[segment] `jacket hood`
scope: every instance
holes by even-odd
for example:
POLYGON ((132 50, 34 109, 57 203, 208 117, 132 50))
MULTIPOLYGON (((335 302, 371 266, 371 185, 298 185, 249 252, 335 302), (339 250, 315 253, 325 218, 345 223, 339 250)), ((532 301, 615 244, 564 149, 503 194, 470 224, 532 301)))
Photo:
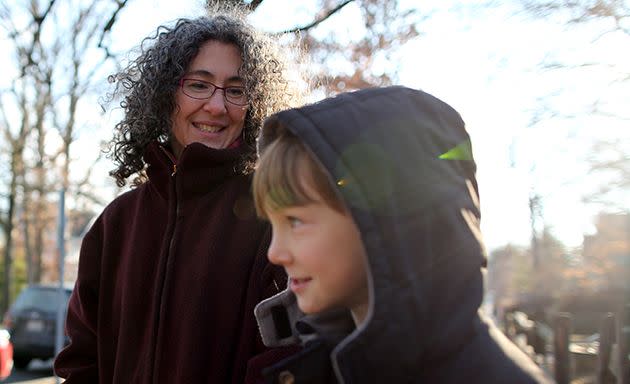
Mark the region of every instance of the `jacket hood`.
MULTIPOLYGON (((478 311, 483 297, 482 268, 487 260, 479 228, 480 213, 474 161, 469 137, 459 114, 447 104, 427 93, 402 87, 390 87, 364 90, 345 94, 311 105, 278 113, 265 122, 258 148, 264 148, 283 129, 288 129, 302 140, 328 172, 350 210, 361 233, 368 259, 369 309, 365 322, 337 344, 332 354, 333 368, 340 381, 347 383, 395 382, 418 382, 418 371, 430 382, 448 382, 437 378, 431 371, 448 367, 447 361, 466 348, 483 328, 478 311)), ((286 291, 279 296, 290 297, 293 293, 286 291)))

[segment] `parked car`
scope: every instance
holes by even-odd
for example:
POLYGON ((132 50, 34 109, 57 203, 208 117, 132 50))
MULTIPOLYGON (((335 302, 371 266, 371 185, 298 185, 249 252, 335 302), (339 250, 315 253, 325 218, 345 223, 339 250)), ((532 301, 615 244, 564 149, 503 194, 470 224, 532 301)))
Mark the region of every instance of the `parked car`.
MULTIPOLYGON (((63 318, 65 319, 69 298, 72 291, 72 287, 64 287, 62 297, 59 297, 59 287, 46 285, 30 285, 23 289, 9 309, 4 319, 4 326, 9 332, 13 346, 13 358, 15 367, 22 369, 27 367, 33 358, 46 359, 54 357, 55 350, 57 310, 59 306, 63 306, 63 318)), ((65 343, 70 342, 64 334, 65 343)))
POLYGON ((4 329, 0 328, 0 380, 6 379, 11 373, 13 365, 13 348, 12 344, 10 340, 10 335, 8 331, 4 329))

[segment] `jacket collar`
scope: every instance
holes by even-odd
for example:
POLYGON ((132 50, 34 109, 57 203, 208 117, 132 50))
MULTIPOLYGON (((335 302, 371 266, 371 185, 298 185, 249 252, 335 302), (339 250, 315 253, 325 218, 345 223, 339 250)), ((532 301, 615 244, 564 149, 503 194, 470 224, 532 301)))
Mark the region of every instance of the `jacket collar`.
POLYGON ((206 193, 218 184, 231 177, 239 174, 237 167, 241 158, 247 153, 248 148, 244 144, 236 148, 223 149, 219 150, 210 148, 200 143, 193 143, 184 148, 179 159, 175 158, 169 147, 164 146, 156 141, 147 146, 143 157, 148 166, 147 171, 149 182, 163 198, 168 199, 171 180, 177 180, 178 193, 186 196, 206 193))
POLYGON ((263 301, 257 305, 254 311, 262 338, 265 345, 271 347, 284 346, 299 343, 305 345, 316 340, 324 343, 331 349, 355 329, 355 325, 349 310, 345 309, 328 311, 320 314, 306 315, 298 308, 297 301, 294 293, 287 289, 284 291, 263 301))
POLYGON ((345 309, 333 310, 313 315, 306 315, 298 309, 295 294, 288 289, 259 303, 256 307, 254 312, 259 326, 259 330, 265 345, 271 347, 284 346, 296 343, 302 344, 304 348, 298 353, 282 361, 263 370, 263 374, 268 382, 282 382, 279 376, 290 373, 296 382, 315 383, 337 383, 331 364, 331 353, 337 345, 341 341, 355 330, 355 325, 349 310, 345 309))

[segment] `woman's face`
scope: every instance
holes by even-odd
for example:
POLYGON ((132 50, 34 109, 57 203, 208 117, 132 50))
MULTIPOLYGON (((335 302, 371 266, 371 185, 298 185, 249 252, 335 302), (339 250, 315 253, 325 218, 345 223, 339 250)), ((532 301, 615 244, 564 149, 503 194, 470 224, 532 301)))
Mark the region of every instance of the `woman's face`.
MULTIPOLYGON (((197 99, 189 96, 183 92, 182 82, 175 94, 176 107, 172 117, 172 146, 174 154, 178 158, 185 147, 194 142, 198 142, 215 149, 224 149, 231 145, 240 136, 243 129, 247 106, 241 106, 225 101, 225 90, 217 88, 209 98, 203 99, 197 99)), ((242 63, 240 51, 237 46, 213 40, 204 43, 195 57, 191 62, 184 77, 188 83, 189 94, 205 87, 240 87, 244 86, 244 81, 239 75, 239 69, 242 63)), ((237 88, 230 91, 238 91, 237 88)))

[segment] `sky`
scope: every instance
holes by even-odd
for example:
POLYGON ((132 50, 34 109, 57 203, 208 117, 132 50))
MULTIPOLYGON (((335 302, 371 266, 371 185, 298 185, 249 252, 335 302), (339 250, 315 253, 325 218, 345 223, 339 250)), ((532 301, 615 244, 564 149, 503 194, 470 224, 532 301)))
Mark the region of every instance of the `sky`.
MULTIPOLYGON (((630 143, 630 132, 619 120, 598 118, 587 114, 575 119, 546 119, 532 126, 532 117, 546 105, 569 114, 583 112, 598 96, 611 93, 609 70, 572 71, 568 74, 560 71, 540 71, 540 64, 566 58, 578 63, 604 60, 628 67, 628 57, 619 51, 616 39, 602 39, 595 45, 592 40, 597 34, 591 30, 572 27, 568 29, 561 24, 531 19, 512 6, 480 8, 475 11, 457 12, 444 1, 437 12, 423 26, 425 35, 406 47, 403 57, 414 62, 413 66, 403 67, 401 82, 428 91, 448 102, 462 114, 472 138, 478 169, 482 209, 482 228, 488 247, 496 247, 508 241, 527 244, 530 234, 528 199, 532 190, 542 196, 544 223, 568 246, 579 246, 584 234, 593 232, 593 215, 601 208, 583 204, 582 198, 593 190, 595 177, 589 174, 585 160, 596 140, 610 138, 630 143)), ((624 89, 616 90, 621 100, 628 100, 628 84, 624 89)), ((609 108, 616 111, 625 110, 619 103, 611 102, 609 108)), ((626 209, 630 208, 630 198, 626 197, 626 209)))
MULTIPOLYGON (((596 177, 589 174, 586 161, 596 140, 609 138, 630 144, 630 131, 617 120, 584 114, 592 102, 600 98, 611 113, 621 111, 628 99, 630 84, 624 86, 613 83, 614 69, 596 66, 566 71, 541 70, 541 64, 566 60, 576 63, 599 61, 629 68, 630 60, 618 47, 628 40, 611 33, 593 41, 603 25, 584 27, 565 27, 562 22, 536 20, 519 11, 514 1, 493 2, 493 6, 485 7, 486 1, 478 1, 474 7, 455 0, 423 1, 421 12, 429 16, 417 25, 421 35, 390 56, 390 61, 398 70, 398 83, 426 91, 443 100, 460 112, 469 130, 478 167, 482 214, 482 229, 487 246, 490 250, 508 243, 528 245, 531 235, 528 199, 532 192, 542 195, 545 223, 560 240, 570 247, 580 246, 584 234, 592 233, 594 216, 603 207, 583 204, 582 198, 597 187, 596 177), (546 118, 533 125, 532 120, 545 108, 577 115, 571 119, 546 118)), ((123 52, 136 46, 160 24, 167 23, 179 17, 193 17, 203 14, 202 1, 131 0, 121 14, 111 35, 114 51, 123 52)), ((267 31, 276 31, 311 21, 312 1, 265 0, 252 19, 253 24, 267 31)), ((81 134, 73 148, 73 158, 93 157, 99 141, 109 139, 117 118, 116 111, 93 117, 95 131, 81 134)), ((351 22, 358 19, 358 10, 352 3, 321 26, 323 30, 329 28, 339 32, 340 36, 360 33, 361 27, 351 22)), ((111 163, 99 164, 94 174, 106 175, 111 163)), ((104 188, 112 183, 100 177, 104 188)), ((403 0, 403 4, 414 5, 419 2, 403 0)), ((621 196, 627 200, 626 210, 630 209, 630 198, 621 196)))

